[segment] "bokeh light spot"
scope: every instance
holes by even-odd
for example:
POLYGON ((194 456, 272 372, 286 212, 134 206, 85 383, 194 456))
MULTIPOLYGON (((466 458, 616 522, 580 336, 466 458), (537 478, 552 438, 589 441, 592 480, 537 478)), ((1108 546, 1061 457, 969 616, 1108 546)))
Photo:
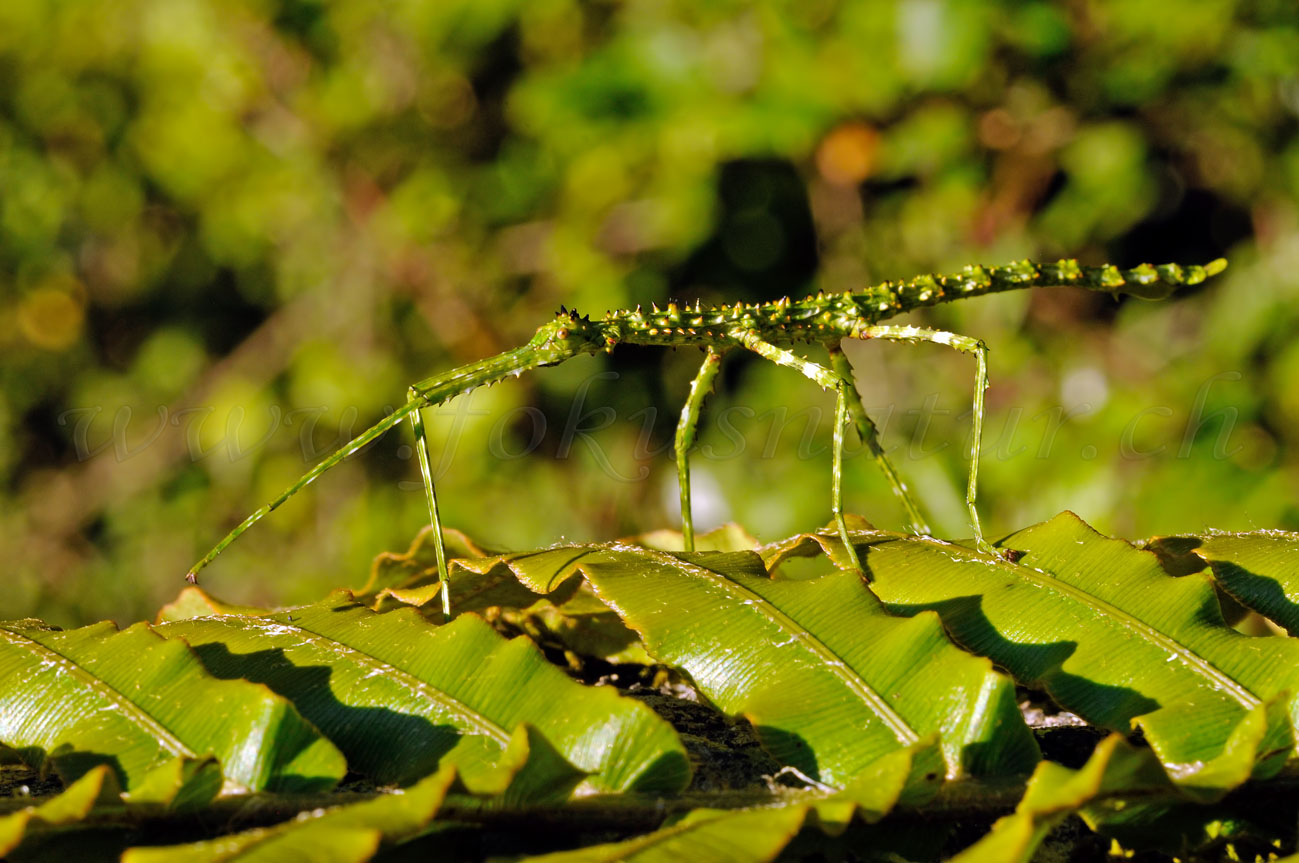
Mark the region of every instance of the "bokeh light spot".
POLYGON ((64 350, 73 344, 81 334, 84 321, 84 305, 80 291, 74 292, 54 287, 42 287, 33 291, 22 300, 18 314, 20 328, 24 336, 31 344, 47 350, 58 351, 64 350))
POLYGON ((875 167, 879 144, 879 135, 874 128, 858 121, 840 126, 829 133, 818 147, 816 158, 818 170, 827 181, 839 185, 851 185, 859 183, 869 177, 875 167))

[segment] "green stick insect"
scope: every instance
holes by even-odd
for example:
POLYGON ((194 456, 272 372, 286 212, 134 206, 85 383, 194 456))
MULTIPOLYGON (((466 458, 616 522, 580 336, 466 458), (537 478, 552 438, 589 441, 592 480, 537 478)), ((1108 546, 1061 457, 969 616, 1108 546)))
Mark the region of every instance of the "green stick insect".
POLYGON ((690 306, 612 311, 595 321, 561 307, 555 319, 539 328, 528 344, 411 385, 406 403, 321 462, 271 502, 246 517, 187 573, 189 582, 242 533, 330 469, 408 418, 411 424, 433 532, 444 614, 451 615, 445 548, 421 411, 478 388, 581 355, 610 352, 620 344, 672 347, 699 346, 706 354, 694 379, 676 430, 675 445, 685 550, 694 550, 688 453, 693 444, 703 402, 713 386, 723 355, 730 350, 746 350, 799 372, 824 389, 836 393, 831 510, 853 566, 861 568, 849 535, 842 504, 842 463, 845 425, 851 420, 906 511, 913 530, 922 535, 930 532, 912 497, 878 441, 878 430, 863 408, 850 365, 839 346, 843 339, 878 339, 947 345, 976 359, 972 438, 966 502, 975 540, 981 551, 995 553, 983 536, 976 505, 978 466, 987 378, 986 347, 979 339, 924 327, 883 325, 879 322, 911 310, 969 297, 1023 288, 1072 286, 1152 300, 1165 298, 1178 286, 1197 284, 1224 270, 1227 262, 1219 258, 1205 265, 1142 265, 1125 271, 1111 265, 1081 267, 1074 259, 1042 264, 1025 261, 994 267, 968 266, 956 275, 926 275, 902 282, 888 282, 856 292, 821 294, 796 301, 785 298, 771 303, 727 306, 690 306), (829 352, 829 367, 804 358, 788 348, 797 343, 820 343, 829 352))

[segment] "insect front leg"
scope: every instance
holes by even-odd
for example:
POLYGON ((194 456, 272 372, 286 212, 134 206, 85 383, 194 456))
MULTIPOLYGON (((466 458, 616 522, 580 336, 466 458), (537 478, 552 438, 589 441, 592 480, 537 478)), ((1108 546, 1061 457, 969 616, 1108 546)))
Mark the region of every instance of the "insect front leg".
POLYGON ((853 333, 855 337, 866 339, 875 338, 917 343, 931 343, 945 345, 961 352, 973 355, 976 361, 975 383, 973 401, 972 441, 966 499, 970 522, 978 549, 989 554, 998 554, 984 538, 976 506, 978 470, 984 409, 984 395, 988 385, 986 356, 988 348, 981 340, 941 330, 910 326, 875 325, 862 327, 853 333))
POLYGON ((408 396, 409 403, 418 403, 410 413, 410 417, 421 474, 426 493, 441 588, 442 607, 445 619, 449 620, 451 614, 449 590, 449 575, 435 487, 432 476, 428 451, 426 432, 422 418, 422 410, 426 403, 416 387, 411 387, 408 396))
POLYGON ((857 389, 851 364, 838 344, 826 344, 833 370, 847 382, 846 395, 848 411, 855 425, 859 437, 867 446, 906 512, 913 531, 919 535, 927 535, 932 532, 911 495, 879 442, 878 429, 866 412, 857 389))
POLYGON ((675 436, 675 454, 679 484, 684 551, 691 552, 695 550, 688 452, 694 442, 700 413, 704 401, 711 390, 720 366, 722 353, 709 345, 702 365, 691 385, 690 392, 682 410, 675 436))
POLYGON ((320 476, 356 452, 372 443, 404 419, 407 411, 415 409, 409 403, 401 410, 393 413, 359 435, 336 452, 315 466, 273 500, 250 515, 234 528, 187 572, 186 579, 191 583, 197 583, 197 574, 213 561, 218 555, 244 532, 313 482, 320 476))
POLYGON ((843 430, 848 415, 847 404, 848 381, 829 369, 763 340, 755 331, 745 331, 734 336, 737 342, 746 348, 775 363, 795 369, 825 389, 835 391, 837 396, 832 471, 832 511, 849 559, 855 569, 864 572, 851 539, 844 516, 842 497, 843 430))

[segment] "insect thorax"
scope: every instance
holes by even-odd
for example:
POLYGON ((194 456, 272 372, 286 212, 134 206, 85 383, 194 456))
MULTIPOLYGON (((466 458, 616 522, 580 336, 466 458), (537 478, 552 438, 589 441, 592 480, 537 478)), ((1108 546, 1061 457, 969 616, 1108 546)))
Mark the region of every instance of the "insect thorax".
POLYGON ((656 306, 609 312, 601 322, 616 342, 656 346, 719 345, 735 341, 741 334, 753 333, 770 342, 819 341, 853 336, 860 328, 913 307, 887 286, 876 286, 857 293, 817 294, 798 301, 785 298, 769 303, 712 306, 700 304, 656 306))

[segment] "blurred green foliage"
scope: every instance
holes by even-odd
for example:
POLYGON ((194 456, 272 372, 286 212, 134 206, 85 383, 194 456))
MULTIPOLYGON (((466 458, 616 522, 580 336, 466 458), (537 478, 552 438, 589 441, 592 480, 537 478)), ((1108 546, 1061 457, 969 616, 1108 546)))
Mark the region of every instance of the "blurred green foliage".
MULTIPOLYGON (((936 309, 923 320, 989 341, 992 379, 981 501, 988 531, 1001 534, 1069 507, 1107 533, 1299 526, 1299 340, 1299 13, 1281 0, 1091 0, 1075 3, 950 0, 772 3, 269 0, 5 0, 0 7, 0 554, 5 564, 4 616, 38 615, 58 623, 142 616, 175 591, 187 566, 235 522, 403 398, 409 383, 521 343, 562 303, 591 313, 664 299, 754 300, 1027 256, 1117 262, 1232 259, 1228 275, 1162 304, 1123 303, 1070 291, 1001 296, 936 309)), ((673 522, 671 435, 696 354, 628 350, 542 372, 432 411, 446 518, 486 542, 510 547, 617 535, 673 522)), ((827 520, 830 401, 790 371, 735 357, 726 367, 694 460, 700 522, 734 518, 767 539, 827 520)), ((361 575, 377 550, 404 547, 424 517, 406 432, 347 462, 235 545, 204 575, 232 601, 292 602, 361 575)), ((950 351, 854 344, 865 401, 943 536, 967 533, 961 506, 972 364, 950 351)), ((867 457, 852 460, 850 507, 888 527, 901 515, 867 457)))

